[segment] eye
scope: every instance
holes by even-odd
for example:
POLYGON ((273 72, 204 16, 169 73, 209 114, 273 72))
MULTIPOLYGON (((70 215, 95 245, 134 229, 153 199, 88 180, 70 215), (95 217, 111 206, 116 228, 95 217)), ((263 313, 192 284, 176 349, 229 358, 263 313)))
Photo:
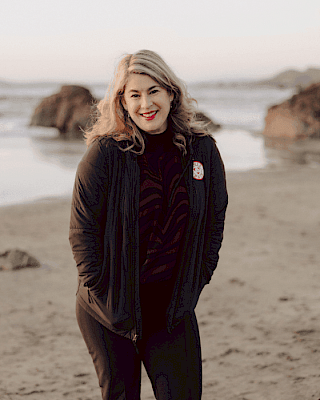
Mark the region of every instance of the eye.
POLYGON ((132 98, 136 98, 140 96, 137 94, 132 94, 131 96, 132 98))
POLYGON ((160 91, 157 89, 153 89, 150 93, 150 94, 154 94, 160 91))

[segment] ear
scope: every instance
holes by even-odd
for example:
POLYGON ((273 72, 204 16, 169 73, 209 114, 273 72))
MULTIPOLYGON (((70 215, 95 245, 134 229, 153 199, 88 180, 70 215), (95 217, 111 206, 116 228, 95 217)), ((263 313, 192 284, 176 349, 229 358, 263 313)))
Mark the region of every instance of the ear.
POLYGON ((174 94, 172 93, 171 92, 170 98, 170 102, 171 104, 174 98, 174 94))

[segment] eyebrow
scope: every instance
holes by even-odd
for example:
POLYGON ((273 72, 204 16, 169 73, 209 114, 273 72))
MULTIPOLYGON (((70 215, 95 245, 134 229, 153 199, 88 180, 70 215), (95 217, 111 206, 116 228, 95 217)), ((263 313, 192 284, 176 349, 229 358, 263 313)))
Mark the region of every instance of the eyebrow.
MULTIPOLYGON (((151 91, 153 89, 157 87, 161 87, 159 85, 155 85, 151 87, 146 91, 151 91)), ((139 90, 131 89, 129 92, 129 93, 132 92, 136 93, 140 91, 139 90)))

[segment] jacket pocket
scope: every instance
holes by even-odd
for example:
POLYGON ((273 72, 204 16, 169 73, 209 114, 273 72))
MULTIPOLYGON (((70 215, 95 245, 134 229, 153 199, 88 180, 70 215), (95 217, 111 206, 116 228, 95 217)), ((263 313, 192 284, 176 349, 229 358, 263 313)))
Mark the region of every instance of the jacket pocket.
POLYGON ((81 285, 83 287, 89 292, 89 291, 93 294, 98 295, 99 293, 99 289, 101 288, 101 284, 100 282, 101 278, 101 274, 99 274, 97 275, 92 277, 88 280, 84 277, 79 276, 79 283, 78 292, 81 285))
POLYGON ((208 268, 205 264, 202 264, 202 267, 200 273, 198 289, 198 300, 200 296, 203 289, 205 285, 209 284, 212 277, 211 271, 208 268))
POLYGON ((84 283, 84 286, 90 288, 90 289, 97 285, 97 284, 99 280, 99 276, 95 277, 84 283))

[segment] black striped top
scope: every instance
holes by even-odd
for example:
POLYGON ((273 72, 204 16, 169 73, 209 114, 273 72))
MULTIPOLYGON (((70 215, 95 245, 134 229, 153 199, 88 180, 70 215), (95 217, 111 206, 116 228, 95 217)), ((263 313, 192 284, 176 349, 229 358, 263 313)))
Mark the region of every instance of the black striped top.
POLYGON ((143 155, 138 157, 138 161, 140 168, 140 208, 139 213, 140 235, 140 282, 145 283, 168 280, 172 277, 180 244, 182 240, 188 216, 189 202, 184 179, 182 175, 181 152, 172 142, 173 134, 168 130, 163 133, 155 135, 145 134, 146 140, 146 149, 143 155), (171 204, 168 203, 172 194, 171 204))

